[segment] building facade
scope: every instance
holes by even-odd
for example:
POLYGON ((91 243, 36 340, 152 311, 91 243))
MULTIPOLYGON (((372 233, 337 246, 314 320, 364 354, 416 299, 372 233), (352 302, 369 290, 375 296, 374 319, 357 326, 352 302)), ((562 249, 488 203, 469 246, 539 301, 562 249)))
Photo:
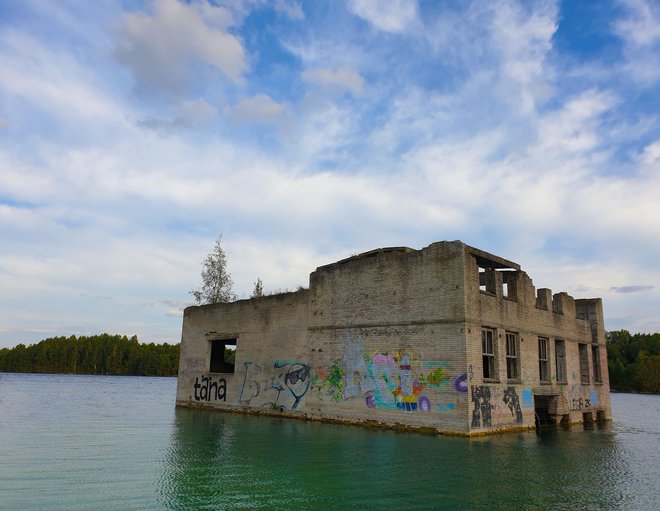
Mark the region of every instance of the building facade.
POLYGON ((602 303, 600 299, 574 299, 565 292, 554 294, 548 289, 535 290, 531 279, 515 263, 455 241, 434 243, 418 251, 406 247, 378 249, 318 268, 310 276, 309 289, 228 303, 188 307, 184 312, 177 393, 178 406, 200 407, 466 435, 533 428, 540 423, 569 423, 611 419, 611 411, 602 303))

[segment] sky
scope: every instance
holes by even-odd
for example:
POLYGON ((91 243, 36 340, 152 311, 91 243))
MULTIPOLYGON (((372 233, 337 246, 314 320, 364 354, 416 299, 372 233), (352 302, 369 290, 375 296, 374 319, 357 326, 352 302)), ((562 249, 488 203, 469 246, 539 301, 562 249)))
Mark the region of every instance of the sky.
POLYGON ((136 333, 142 342, 175 343, 180 339, 183 308, 193 303, 190 291, 201 285, 201 263, 220 234, 238 298, 248 298, 258 277, 268 292, 307 286, 310 273, 317 267, 374 248, 392 246, 424 247, 435 241, 457 240, 519 263, 538 287, 567 292, 577 298, 603 297, 606 330, 660 332, 660 3, 653 0, 570 1, 462 0, 272 0, 182 1, 176 0, 3 0, 0 4, 0 348, 56 336, 136 333))

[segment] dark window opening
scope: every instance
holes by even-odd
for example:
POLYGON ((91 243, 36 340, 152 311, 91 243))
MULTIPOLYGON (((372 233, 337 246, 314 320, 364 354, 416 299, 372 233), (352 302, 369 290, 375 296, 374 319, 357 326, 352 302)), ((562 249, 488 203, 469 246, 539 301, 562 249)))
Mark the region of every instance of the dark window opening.
POLYGON ((549 382, 550 380, 549 362, 548 347, 548 339, 539 337, 538 339, 539 359, 539 371, 540 381, 545 382, 549 382))
POLYGON ((589 367, 588 356, 588 350, 586 344, 579 344, 579 353, 580 373, 580 377, 581 383, 586 384, 590 383, 589 367))
POLYGON ((502 289, 502 293, 503 297, 513 300, 517 300, 517 273, 512 271, 500 271, 503 280, 502 289))
POLYGON ((593 367, 594 383, 602 383, 601 370, 601 366, 599 350, 599 346, 592 346, 592 359, 593 367))
POLYGON ((494 269, 490 268, 479 267, 479 287, 480 291, 494 295, 496 294, 496 277, 494 269))
POLYGON ((507 379, 512 380, 517 380, 520 378, 519 373, 519 361, 518 336, 516 333, 508 332, 506 334, 506 351, 507 373, 507 379))
POLYGON ((555 343, 556 367, 557 381, 560 383, 566 383, 567 381, 566 363, 565 346, 565 341, 561 340, 556 340, 555 343))
POLYGON ((235 369, 236 343, 236 339, 226 339, 224 340, 212 340, 211 343, 210 372, 215 373, 234 373, 235 369))
POLYGON ((496 379, 495 359, 495 355, 493 339, 493 331, 484 329, 482 332, 482 347, 483 369, 483 379, 496 379))

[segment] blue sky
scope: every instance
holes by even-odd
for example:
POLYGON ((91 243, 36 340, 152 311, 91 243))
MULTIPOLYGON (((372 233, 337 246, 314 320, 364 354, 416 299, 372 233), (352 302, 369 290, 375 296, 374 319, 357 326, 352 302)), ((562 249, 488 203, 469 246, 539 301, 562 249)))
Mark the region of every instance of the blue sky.
POLYGON ((179 342, 182 309, 192 301, 188 291, 200 285, 200 264, 221 232, 237 294, 247 298, 258 276, 268 290, 297 288, 317 266, 384 245, 421 248, 435 241, 457 239, 519 263, 538 286, 604 300, 606 328, 645 332, 660 330, 660 3, 649 0, 583 2, 348 0, 297 2, 293 0, 149 1, 5 0, 0 5, 0 347, 35 342, 48 336, 108 332, 139 336, 142 341, 179 342))

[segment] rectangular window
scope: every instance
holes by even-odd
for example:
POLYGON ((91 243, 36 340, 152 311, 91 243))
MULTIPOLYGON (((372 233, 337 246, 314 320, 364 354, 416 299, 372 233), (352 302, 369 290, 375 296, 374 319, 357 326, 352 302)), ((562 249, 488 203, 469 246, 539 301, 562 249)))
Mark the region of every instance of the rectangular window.
POLYGON ((495 355, 493 339, 494 334, 493 330, 485 329, 482 332, 482 346, 483 368, 483 379, 496 379, 495 362, 495 355))
POLYGON ((602 383, 601 372, 601 365, 599 351, 599 346, 592 346, 592 361, 593 365, 594 383, 602 383))
POLYGON ((580 373, 580 377, 581 383, 586 384, 590 383, 589 367, 588 356, 588 350, 586 344, 579 344, 579 353, 580 373))
POLYGON ((512 380, 519 380, 520 376, 519 367, 519 355, 518 336, 516 333, 508 332, 506 334, 506 351, 507 373, 507 379, 512 380))
POLYGON ((479 267, 479 279, 480 291, 490 294, 495 295, 496 293, 496 284, 495 269, 489 268, 479 267))
POLYGON ((561 340, 556 340, 555 344, 556 366, 557 382, 562 383, 567 383, 566 361, 565 341, 561 340))
POLYGON ((539 359, 539 372, 540 380, 544 382, 549 382, 550 380, 549 362, 548 347, 548 339, 546 338, 538 337, 539 359))
POLYGON ((209 373, 234 373, 235 369, 236 339, 227 339, 223 340, 211 340, 211 352, 209 373))

